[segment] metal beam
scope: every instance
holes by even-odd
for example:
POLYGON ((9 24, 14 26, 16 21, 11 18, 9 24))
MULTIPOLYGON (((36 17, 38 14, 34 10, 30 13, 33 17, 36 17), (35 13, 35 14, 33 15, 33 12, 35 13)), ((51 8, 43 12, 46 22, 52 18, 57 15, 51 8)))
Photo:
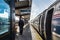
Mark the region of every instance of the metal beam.
POLYGON ((28 5, 26 6, 20 6, 22 7, 18 6, 20 7, 15 7, 15 9, 17 9, 28 8, 30 6, 28 5))
POLYGON ((20 14, 16 14, 14 15, 19 16, 30 15, 30 13, 29 13, 25 14, 22 14, 18 15, 20 14))

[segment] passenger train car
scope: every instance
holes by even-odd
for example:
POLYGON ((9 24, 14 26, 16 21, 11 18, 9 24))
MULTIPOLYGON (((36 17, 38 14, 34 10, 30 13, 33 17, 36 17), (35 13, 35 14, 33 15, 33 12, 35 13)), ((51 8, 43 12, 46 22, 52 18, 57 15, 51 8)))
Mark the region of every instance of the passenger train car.
POLYGON ((49 7, 37 16, 33 19, 35 20, 32 20, 31 24, 32 26, 38 33, 42 38, 44 40, 60 40, 60 1, 58 1, 54 2, 51 6, 50 4, 50 7, 49 7))

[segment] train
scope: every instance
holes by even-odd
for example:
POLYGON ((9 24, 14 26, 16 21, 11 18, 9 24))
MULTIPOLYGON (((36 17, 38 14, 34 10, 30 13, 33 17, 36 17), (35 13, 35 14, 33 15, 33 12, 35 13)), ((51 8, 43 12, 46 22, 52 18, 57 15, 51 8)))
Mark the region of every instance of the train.
POLYGON ((32 20, 31 19, 31 24, 32 26, 40 36, 43 40, 60 40, 60 0, 58 1, 56 1, 46 9, 41 13, 38 15, 32 20))

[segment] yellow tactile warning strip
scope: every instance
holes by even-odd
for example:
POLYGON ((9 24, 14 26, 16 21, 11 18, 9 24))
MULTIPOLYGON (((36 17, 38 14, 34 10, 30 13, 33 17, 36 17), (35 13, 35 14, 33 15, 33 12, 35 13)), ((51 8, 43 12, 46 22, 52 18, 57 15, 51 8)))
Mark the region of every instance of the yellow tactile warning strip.
POLYGON ((42 39, 39 35, 34 29, 30 24, 30 27, 32 36, 32 40, 42 40, 42 39))

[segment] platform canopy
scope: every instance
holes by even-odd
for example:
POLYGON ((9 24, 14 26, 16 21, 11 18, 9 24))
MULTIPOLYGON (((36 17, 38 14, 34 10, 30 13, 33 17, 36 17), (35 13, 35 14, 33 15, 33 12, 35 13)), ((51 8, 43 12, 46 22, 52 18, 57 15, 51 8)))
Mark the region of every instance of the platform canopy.
POLYGON ((15 9, 18 9, 25 8, 29 7, 29 1, 18 1, 20 2, 15 2, 15 9), (22 4, 23 4, 23 5, 22 6, 22 4))

